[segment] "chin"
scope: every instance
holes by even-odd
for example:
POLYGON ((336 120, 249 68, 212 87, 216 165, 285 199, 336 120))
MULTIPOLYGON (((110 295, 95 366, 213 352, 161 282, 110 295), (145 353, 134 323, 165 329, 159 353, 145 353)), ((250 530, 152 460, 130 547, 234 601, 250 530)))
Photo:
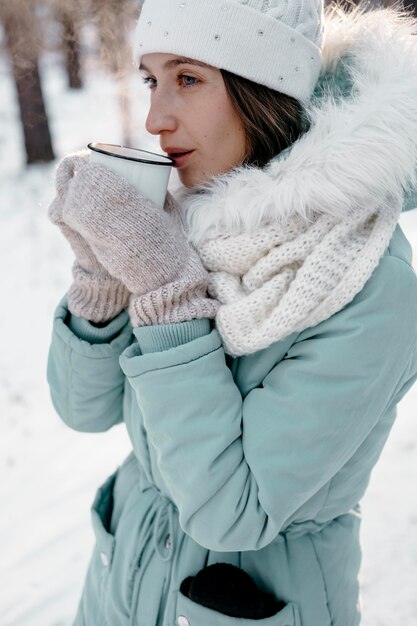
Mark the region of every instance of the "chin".
POLYGON ((181 182, 184 187, 191 188, 199 186, 204 184, 209 183, 216 174, 209 175, 206 173, 202 173, 198 174, 184 171, 178 171, 178 175, 181 182))
POLYGON ((184 172, 185 173, 179 173, 179 176, 180 180, 184 187, 191 188, 195 187, 202 184, 207 180, 205 177, 201 176, 200 177, 195 175, 188 175, 184 172))

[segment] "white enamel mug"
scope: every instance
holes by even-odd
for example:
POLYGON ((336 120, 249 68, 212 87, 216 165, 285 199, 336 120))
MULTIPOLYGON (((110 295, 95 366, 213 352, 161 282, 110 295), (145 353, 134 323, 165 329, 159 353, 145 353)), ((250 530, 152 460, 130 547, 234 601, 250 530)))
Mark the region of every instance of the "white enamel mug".
POLYGON ((118 145, 94 142, 87 145, 91 152, 91 162, 105 166, 126 179, 142 193, 156 204, 159 208, 163 209, 167 192, 169 179, 174 161, 166 156, 140 149, 125 147, 118 145))

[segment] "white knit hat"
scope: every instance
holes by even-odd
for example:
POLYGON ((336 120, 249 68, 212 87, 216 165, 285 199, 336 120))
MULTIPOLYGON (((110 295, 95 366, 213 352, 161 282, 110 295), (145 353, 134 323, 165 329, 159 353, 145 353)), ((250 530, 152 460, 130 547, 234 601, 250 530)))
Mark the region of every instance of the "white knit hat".
POLYGON ((320 72, 322 60, 321 48, 323 37, 323 0, 145 0, 136 28, 134 43, 134 61, 139 66, 143 54, 162 52, 186 56, 228 71, 291 96, 302 102, 308 101, 314 91, 320 72))

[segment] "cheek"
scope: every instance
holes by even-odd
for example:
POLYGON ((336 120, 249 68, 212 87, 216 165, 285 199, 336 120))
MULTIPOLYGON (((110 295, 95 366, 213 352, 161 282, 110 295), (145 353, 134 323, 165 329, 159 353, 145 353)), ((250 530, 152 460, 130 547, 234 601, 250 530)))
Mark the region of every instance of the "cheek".
POLYGON ((236 116, 235 111, 226 106, 219 106, 214 109, 212 108, 200 116, 200 134, 203 138, 204 145, 209 148, 213 160, 217 160, 222 157, 227 161, 238 153, 244 151, 244 146, 245 142, 243 128, 240 121, 236 116))
POLYGON ((244 150, 245 138, 245 131, 242 123, 229 98, 228 97, 224 99, 222 108, 219 112, 219 118, 222 136, 226 139, 229 149, 235 153, 244 150))
POLYGON ((215 168, 226 169, 245 157, 245 135, 243 126, 224 88, 220 89, 215 88, 204 93, 203 97, 193 100, 193 105, 187 112, 184 117, 188 125, 192 122, 194 139, 200 147, 200 155, 206 164, 211 163, 215 168))
POLYGON ((229 162, 234 164, 237 161, 244 158, 245 152, 245 136, 243 127, 239 119, 236 119, 234 111, 228 118, 224 117, 222 127, 220 124, 218 129, 219 133, 218 136, 223 146, 225 159, 229 162))

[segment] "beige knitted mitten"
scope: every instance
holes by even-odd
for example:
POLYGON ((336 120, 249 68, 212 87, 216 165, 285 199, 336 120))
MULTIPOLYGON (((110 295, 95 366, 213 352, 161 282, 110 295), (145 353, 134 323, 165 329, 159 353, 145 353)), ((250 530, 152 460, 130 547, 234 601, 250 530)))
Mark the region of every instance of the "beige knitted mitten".
POLYGON ((89 151, 81 151, 64 158, 58 166, 56 173, 56 196, 50 205, 48 211, 48 216, 51 222, 59 227, 62 233, 69 243, 76 257, 72 269, 73 281, 67 293, 68 307, 71 313, 95 323, 108 321, 116 316, 128 306, 130 293, 124 284, 120 280, 113 277, 98 261, 89 245, 81 235, 66 224, 63 218, 63 211, 69 184, 76 172, 86 166, 89 161, 89 151))
POLYGON ((188 242, 174 215, 175 202, 171 194, 167 194, 164 210, 160 209, 127 181, 107 168, 96 164, 87 164, 78 173, 69 185, 62 215, 64 222, 81 235, 89 244, 95 256, 111 275, 121 280, 130 292, 129 313, 133 327, 147 325, 180 322, 203 317, 214 318, 220 303, 207 295, 208 275, 196 251, 188 242))

